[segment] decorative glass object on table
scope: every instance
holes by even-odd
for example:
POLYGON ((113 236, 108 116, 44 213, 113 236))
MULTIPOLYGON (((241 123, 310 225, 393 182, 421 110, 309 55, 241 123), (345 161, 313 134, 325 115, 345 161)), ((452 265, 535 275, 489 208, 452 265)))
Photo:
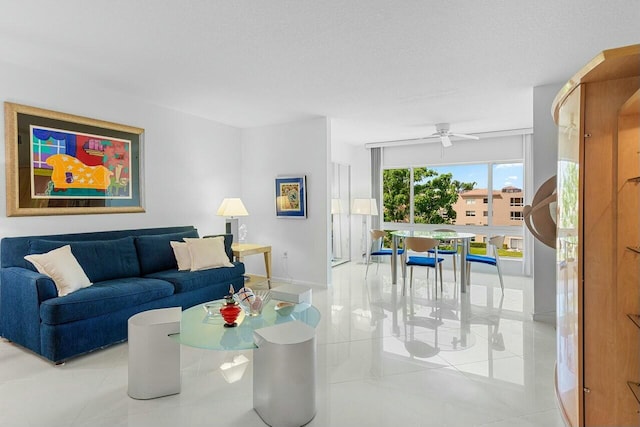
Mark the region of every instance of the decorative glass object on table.
POLYGON ((225 322, 223 327, 229 328, 236 327, 237 325, 236 321, 241 311, 240 305, 236 302, 235 298, 234 289, 232 285, 230 285, 229 294, 225 297, 225 301, 219 310, 225 322))
POLYGON ((289 302, 281 301, 276 304, 275 309, 276 313, 280 316, 287 317, 285 316, 290 316, 295 308, 296 304, 289 302))
POLYGON ((257 316, 261 315, 263 307, 271 300, 271 295, 269 290, 260 290, 254 291, 249 288, 244 287, 235 294, 235 298, 248 316, 257 316))
POLYGON ((222 307, 223 303, 219 301, 214 301, 203 304, 203 307, 207 314, 207 316, 212 318, 221 316, 220 309, 222 307))
POLYGON ((238 232, 239 236, 238 236, 240 244, 241 243, 245 243, 248 230, 247 225, 245 224, 241 224, 239 227, 238 232))

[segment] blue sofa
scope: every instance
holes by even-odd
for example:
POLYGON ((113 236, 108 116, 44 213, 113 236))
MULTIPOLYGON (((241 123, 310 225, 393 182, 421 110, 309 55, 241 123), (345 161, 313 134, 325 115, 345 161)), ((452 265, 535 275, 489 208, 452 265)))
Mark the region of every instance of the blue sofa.
MULTIPOLYGON (((234 267, 225 267, 199 271, 178 271, 174 254, 169 241, 181 241, 185 237, 198 237, 197 230, 191 226, 172 227, 42 236, 14 237, 3 238, 0 243, 0 335, 56 363, 127 339, 127 319, 138 312, 153 309, 179 306, 184 309, 208 301, 221 298, 228 293, 230 283, 238 290, 244 283, 244 263, 233 262, 234 267), (52 278, 38 273, 31 263, 24 259, 25 255, 46 252, 70 243, 73 253, 93 285, 59 298, 52 278)), ((232 235, 225 236, 225 250, 232 261, 232 235)))

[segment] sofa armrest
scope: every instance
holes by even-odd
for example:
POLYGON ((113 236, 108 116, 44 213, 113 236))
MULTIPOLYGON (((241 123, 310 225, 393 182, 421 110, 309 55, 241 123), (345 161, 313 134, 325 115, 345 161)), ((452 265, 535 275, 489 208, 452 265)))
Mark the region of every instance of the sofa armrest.
POLYGON ((3 336, 36 352, 40 353, 40 304, 47 299, 57 297, 57 291, 54 283, 49 277, 33 271, 19 267, 0 268, 0 330, 3 336))
POLYGON ((9 267, 7 268, 0 269, 0 292, 2 292, 2 288, 6 282, 8 287, 14 286, 35 288, 38 304, 49 299, 57 297, 58 293, 55 285, 53 281, 50 277, 31 270, 18 267, 9 267))

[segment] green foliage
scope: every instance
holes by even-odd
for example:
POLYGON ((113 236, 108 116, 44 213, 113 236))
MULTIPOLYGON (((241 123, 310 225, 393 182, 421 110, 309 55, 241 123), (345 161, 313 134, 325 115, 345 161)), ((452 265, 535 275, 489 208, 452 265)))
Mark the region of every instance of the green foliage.
MULTIPOLYGON (((425 224, 454 224, 456 217, 456 213, 452 206, 457 202, 460 191, 473 189, 476 183, 464 183, 453 179, 452 173, 440 174, 433 169, 423 168, 413 168, 414 174, 414 222, 425 224)), ((383 171, 383 188, 384 222, 409 222, 410 214, 410 169, 390 169, 383 171)))
POLYGON ((383 195, 384 217, 384 222, 409 222, 410 208, 409 190, 410 182, 410 173, 409 169, 383 170, 383 195))

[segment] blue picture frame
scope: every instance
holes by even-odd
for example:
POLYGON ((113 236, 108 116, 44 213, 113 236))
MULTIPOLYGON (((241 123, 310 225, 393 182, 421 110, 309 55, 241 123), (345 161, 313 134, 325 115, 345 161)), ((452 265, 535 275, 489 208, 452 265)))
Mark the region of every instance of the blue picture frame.
POLYGON ((306 195, 306 176, 280 176, 275 179, 275 194, 276 216, 280 218, 305 219, 307 216, 306 195))

